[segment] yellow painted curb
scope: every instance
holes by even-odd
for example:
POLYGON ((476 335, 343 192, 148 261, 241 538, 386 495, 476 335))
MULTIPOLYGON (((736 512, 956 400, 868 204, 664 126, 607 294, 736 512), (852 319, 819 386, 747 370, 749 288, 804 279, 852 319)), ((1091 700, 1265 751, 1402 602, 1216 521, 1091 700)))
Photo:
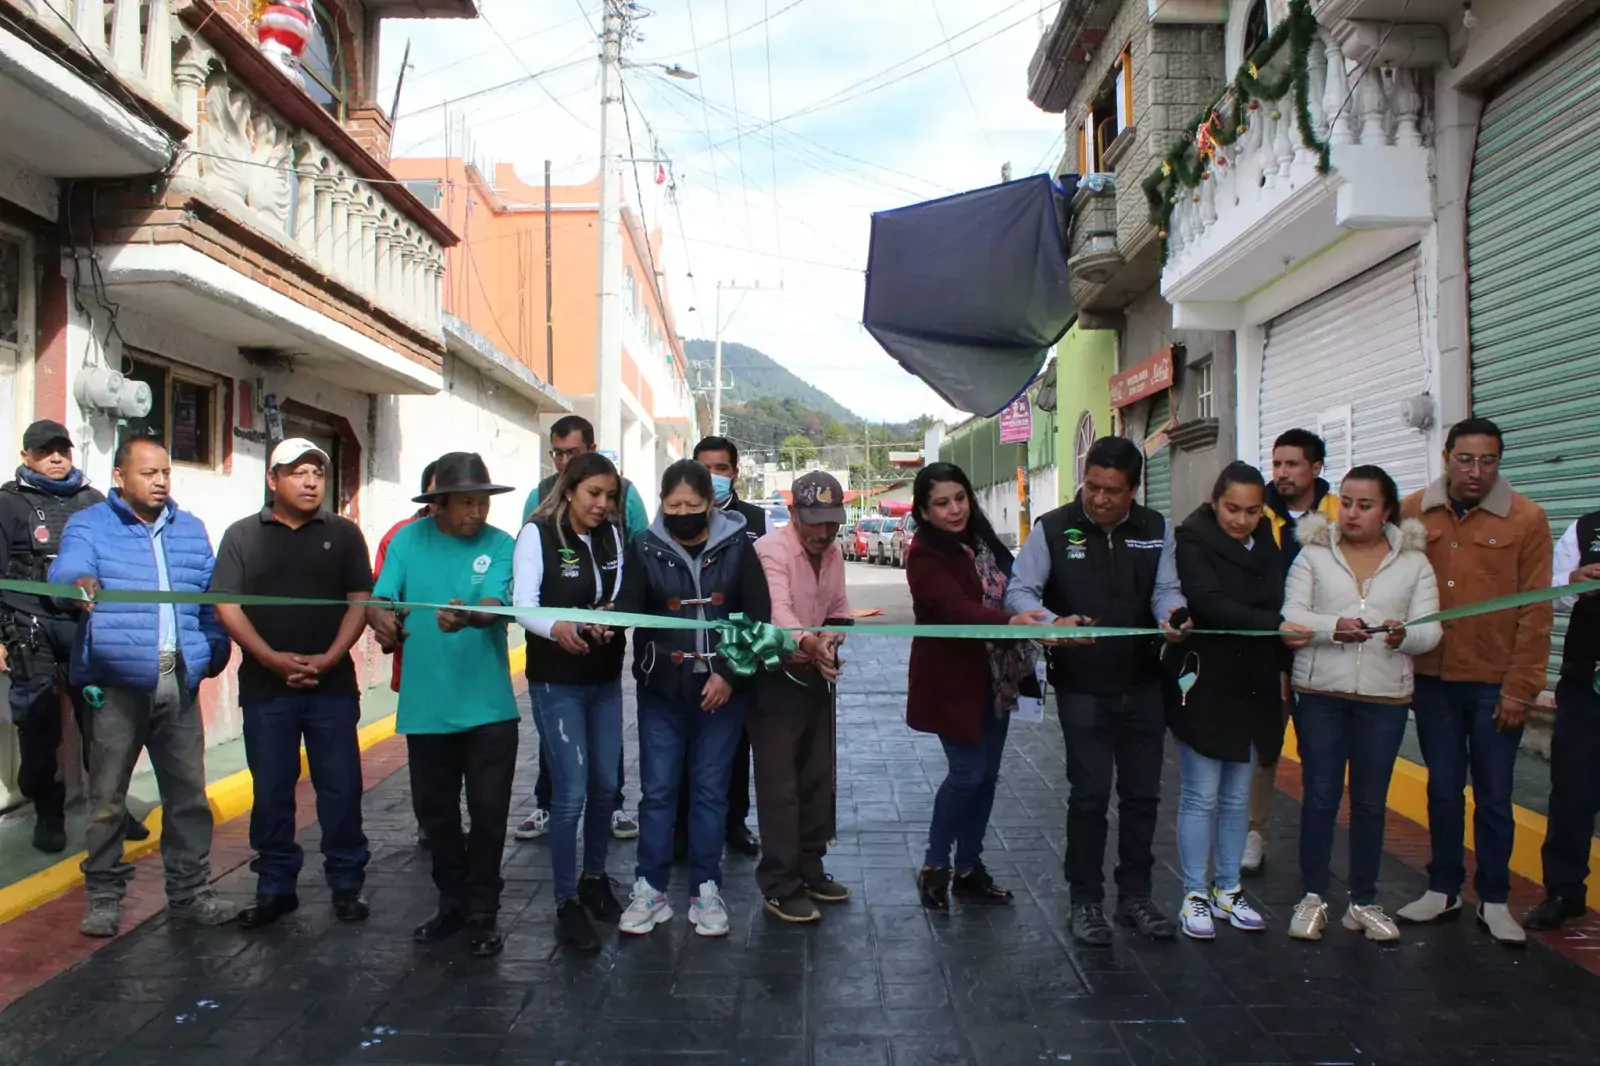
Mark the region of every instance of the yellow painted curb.
MULTIPOLYGON (((1547 816, 1518 805, 1513 805, 1515 832, 1510 868, 1515 873, 1539 885, 1543 885, 1542 849, 1548 830, 1547 816)), ((1429 826, 1427 792, 1428 773, 1425 767, 1400 757, 1396 762, 1387 798, 1388 808, 1424 827, 1429 826)), ((1465 846, 1475 848, 1474 814, 1475 804, 1471 786, 1465 790, 1465 846)), ((1587 889, 1587 903, 1591 909, 1600 910, 1600 877, 1590 877, 1587 889)), ((1286 732, 1283 755, 1299 762, 1292 721, 1286 732)), ((1590 870, 1600 873, 1600 841, 1592 840, 1589 861, 1590 870)))
MULTIPOLYGON (((87 852, 80 852, 11 885, 0 888, 0 925, 63 894, 82 882, 81 864, 87 852)), ((248 770, 242 770, 210 784, 206 790, 215 823, 227 822, 249 811, 253 803, 253 779, 248 770)), ((158 805, 143 822, 152 834, 146 841, 124 845, 124 859, 130 862, 154 852, 159 846, 161 831, 161 809, 158 805)), ((359 749, 364 751, 395 734, 396 716, 390 715, 358 730, 359 749)), ((509 649, 510 674, 514 677, 526 671, 526 644, 509 649)), ((301 777, 310 772, 303 748, 301 754, 301 777)))

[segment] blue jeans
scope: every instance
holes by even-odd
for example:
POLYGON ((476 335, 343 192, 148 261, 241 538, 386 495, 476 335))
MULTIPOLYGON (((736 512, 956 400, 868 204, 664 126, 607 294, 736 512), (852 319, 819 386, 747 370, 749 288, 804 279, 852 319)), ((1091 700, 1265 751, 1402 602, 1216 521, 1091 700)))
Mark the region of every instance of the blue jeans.
POLYGON ((1493 720, 1500 698, 1499 686, 1472 682, 1448 682, 1420 675, 1416 680, 1414 708, 1419 743, 1428 771, 1428 801, 1432 857, 1428 867, 1429 889, 1455 898, 1465 881, 1464 846, 1465 801, 1463 793, 1470 773, 1475 805, 1476 893, 1482 903, 1506 903, 1509 891, 1509 863, 1514 841, 1512 790, 1515 762, 1523 730, 1498 731, 1493 720))
POLYGON ((361 890, 370 854, 362 826, 363 775, 357 733, 360 716, 359 697, 323 695, 313 691, 246 703, 242 709, 247 763, 253 779, 254 801, 250 818, 249 839, 256 856, 250 867, 257 875, 259 894, 294 894, 304 855, 296 839, 296 790, 301 768, 300 750, 303 737, 316 799, 317 816, 321 827, 325 877, 334 894, 353 895, 361 890))
POLYGON ((540 733, 548 753, 554 784, 551 805, 550 831, 555 901, 559 903, 577 897, 577 835, 580 816, 584 826, 583 874, 604 875, 617 785, 616 769, 621 747, 622 715, 621 680, 591 685, 555 685, 539 683, 533 703, 540 733))
POLYGON ((688 882, 692 894, 706 881, 722 885, 721 855, 726 829, 729 782, 749 700, 748 693, 737 693, 715 713, 701 710, 699 704, 673 700, 640 685, 638 691, 641 793, 636 873, 658 891, 665 892, 669 886, 680 784, 687 755, 691 791, 688 828, 688 882))
POLYGON ((1009 715, 996 716, 989 710, 987 701, 978 743, 967 745, 940 738, 948 763, 948 771, 936 794, 924 863, 928 867, 946 869, 950 868, 952 844, 955 849, 955 871, 969 873, 979 861, 996 791, 1004 748, 1009 729, 1009 715))
POLYGON ((1249 828, 1249 799, 1254 759, 1244 762, 1227 762, 1203 756, 1174 736, 1180 757, 1181 785, 1177 821, 1177 838, 1185 892, 1205 894, 1211 884, 1225 890, 1240 886, 1240 869, 1249 828), (1213 879, 1207 882, 1208 859, 1213 879))
POLYGON ((1299 848, 1304 892, 1325 896, 1329 888, 1331 855, 1348 764, 1350 798, 1348 883, 1351 902, 1364 907, 1375 902, 1384 842, 1387 792, 1406 727, 1406 707, 1316 694, 1298 695, 1293 719, 1302 767, 1303 796, 1299 848))

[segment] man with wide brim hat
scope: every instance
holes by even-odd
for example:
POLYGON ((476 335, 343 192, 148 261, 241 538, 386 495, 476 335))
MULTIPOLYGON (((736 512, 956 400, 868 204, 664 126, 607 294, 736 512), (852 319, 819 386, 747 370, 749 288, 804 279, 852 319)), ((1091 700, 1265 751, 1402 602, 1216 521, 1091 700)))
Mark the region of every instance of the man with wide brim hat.
POLYGON ((369 607, 368 620, 386 651, 404 641, 408 650, 402 665, 397 731, 406 736, 414 812, 431 845, 433 878, 440 897, 438 913, 413 931, 416 942, 430 944, 467 929, 472 955, 498 955, 504 944, 496 919, 503 882, 500 875, 518 746, 518 713, 511 683, 505 617, 473 611, 471 607, 509 604, 515 542, 509 534, 487 524, 491 497, 512 490, 494 483, 480 455, 456 452, 442 455, 435 466, 433 488, 415 499, 435 506, 435 513, 401 528, 391 541, 373 599, 456 605, 411 619, 403 611, 369 607), (458 805, 464 783, 471 830, 463 832, 458 805))

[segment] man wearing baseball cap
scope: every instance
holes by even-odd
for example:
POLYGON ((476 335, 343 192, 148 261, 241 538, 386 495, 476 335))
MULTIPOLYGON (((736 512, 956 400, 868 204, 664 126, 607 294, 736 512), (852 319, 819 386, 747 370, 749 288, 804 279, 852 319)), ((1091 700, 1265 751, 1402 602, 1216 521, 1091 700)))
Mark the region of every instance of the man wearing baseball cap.
POLYGON ((757 695, 746 721, 754 758, 758 822, 763 851, 756 875, 768 913, 785 922, 813 922, 821 917, 816 904, 848 901, 851 892, 827 875, 822 861, 834 831, 835 730, 833 688, 840 674, 839 635, 802 632, 803 627, 850 624, 853 618, 846 598, 844 564, 835 540, 845 517, 843 490, 835 478, 820 471, 798 477, 793 486, 790 525, 760 537, 755 546, 772 593, 772 622, 793 632, 800 649, 780 671, 759 674, 757 695))
MULTIPOLYGON (((35 812, 34 847, 46 853, 64 852, 67 843, 64 812, 66 789, 58 774, 58 754, 62 739, 61 691, 67 692, 82 732, 87 725, 81 688, 68 685, 66 675, 76 628, 76 612, 54 600, 15 592, 0 593, 0 633, 4 634, 5 655, 0 668, 10 671, 10 713, 18 731, 20 762, 18 781, 22 794, 33 802, 35 812)), ((14 479, 0 486, 0 574, 9 580, 43 581, 58 550, 62 532, 71 516, 105 498, 72 463, 73 444, 65 425, 43 419, 30 425, 23 434, 21 462, 14 479)), ((145 839, 149 831, 129 816, 127 839, 145 839)))
MULTIPOLYGON (((256 902, 238 914, 242 928, 267 927, 298 908, 297 883, 304 855, 296 840, 296 791, 303 740, 316 794, 324 867, 338 921, 366 919, 369 907, 361 894, 369 851, 362 827, 362 767, 357 735, 360 717, 359 689, 351 650, 367 626, 362 606, 245 606, 217 605, 215 615, 244 653, 238 676, 247 761, 254 783, 249 835, 258 882, 256 902)), ((373 584, 366 543, 358 525, 324 508, 329 455, 309 439, 291 438, 273 448, 265 479, 272 499, 262 510, 230 525, 221 541, 211 587, 214 592, 360 602, 368 599, 373 584)))

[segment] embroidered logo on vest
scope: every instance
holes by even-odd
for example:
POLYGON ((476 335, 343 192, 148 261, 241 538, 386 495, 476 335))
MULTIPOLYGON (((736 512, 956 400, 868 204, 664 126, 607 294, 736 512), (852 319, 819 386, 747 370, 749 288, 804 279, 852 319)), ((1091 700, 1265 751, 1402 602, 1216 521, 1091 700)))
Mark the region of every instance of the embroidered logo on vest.
POLYGON ((1067 544, 1066 557, 1070 560, 1082 560, 1086 558, 1087 550, 1087 537, 1082 531, 1076 528, 1069 528, 1064 531, 1063 536, 1067 544))
POLYGON ((575 550, 563 547, 558 549, 558 554, 562 565, 560 575, 563 579, 575 579, 581 577, 581 572, 579 564, 579 556, 575 550))

